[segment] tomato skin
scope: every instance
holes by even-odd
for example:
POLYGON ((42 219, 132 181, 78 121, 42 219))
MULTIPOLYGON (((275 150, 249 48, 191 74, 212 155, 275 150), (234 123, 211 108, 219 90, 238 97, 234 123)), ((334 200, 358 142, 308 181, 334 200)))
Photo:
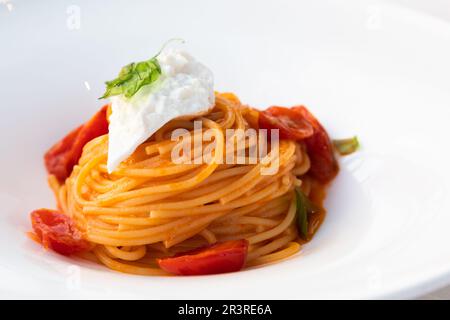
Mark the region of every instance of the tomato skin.
POLYGON ((302 106, 293 106, 291 109, 300 115, 310 123, 314 129, 313 135, 305 139, 304 140, 311 162, 311 166, 310 171, 311 175, 321 182, 326 183, 330 182, 338 173, 338 165, 334 153, 333 145, 325 129, 306 107, 302 106))
POLYGON ((313 115, 303 106, 296 106, 289 108, 274 106, 259 113, 259 124, 260 128, 271 129, 280 129, 280 138, 290 140, 303 141, 306 145, 311 162, 310 174, 321 183, 327 183, 335 177, 338 171, 338 165, 334 155, 334 149, 330 139, 325 129, 313 115))
POLYGON ((159 266, 164 270, 170 273, 178 275, 201 275, 225 273, 238 271, 242 269, 245 263, 248 249, 248 240, 240 240, 228 241, 197 249, 168 258, 158 259, 159 266))
POLYGON ((288 108, 276 106, 273 106, 259 113, 259 127, 265 129, 279 129, 280 139, 297 140, 301 140, 313 135, 313 128, 309 122, 304 119, 301 115, 288 108))
POLYGON ((72 219, 65 215, 54 210, 44 209, 39 209, 34 211, 30 215, 33 230, 41 242, 43 246, 63 255, 70 255, 75 253, 84 251, 90 248, 90 243, 83 239, 80 231, 76 227, 72 219))
POLYGON ((71 174, 73 167, 77 164, 79 159, 81 156, 84 145, 93 139, 97 137, 108 133, 107 108, 106 104, 102 109, 95 114, 89 121, 72 131, 65 137, 50 148, 44 156, 45 165, 49 174, 54 174, 61 183, 71 174))
POLYGON ((72 131, 65 137, 52 147, 44 156, 45 165, 49 174, 55 175, 60 182, 64 181, 70 174, 73 167, 73 157, 71 157, 72 151, 72 147, 78 136, 83 127, 84 126, 80 126, 72 131))

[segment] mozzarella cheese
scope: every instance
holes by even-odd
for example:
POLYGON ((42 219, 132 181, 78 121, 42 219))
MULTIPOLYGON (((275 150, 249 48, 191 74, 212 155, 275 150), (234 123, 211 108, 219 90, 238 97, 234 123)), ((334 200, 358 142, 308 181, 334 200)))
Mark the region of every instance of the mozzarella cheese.
POLYGON ((112 113, 110 117, 108 154, 107 167, 109 173, 113 172, 121 162, 128 158, 136 149, 140 145, 165 124, 171 120, 178 117, 208 111, 214 104, 213 74, 207 67, 197 61, 185 51, 174 48, 170 48, 163 51, 157 58, 161 68, 162 74, 155 83, 142 87, 134 96, 128 99, 122 95, 110 97, 112 113))

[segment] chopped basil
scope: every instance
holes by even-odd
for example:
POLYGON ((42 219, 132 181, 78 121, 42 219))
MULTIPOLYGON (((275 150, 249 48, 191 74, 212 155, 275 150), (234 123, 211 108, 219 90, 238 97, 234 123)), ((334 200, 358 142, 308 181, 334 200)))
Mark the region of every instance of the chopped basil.
POLYGON ((307 238, 308 222, 307 217, 307 213, 306 208, 304 204, 304 196, 302 192, 300 190, 296 189, 296 195, 297 217, 297 224, 299 232, 302 238, 307 238))
POLYGON ((103 99, 111 96, 123 94, 127 98, 131 97, 142 87, 156 81, 161 74, 161 69, 156 57, 156 56, 148 60, 136 63, 130 63, 122 68, 117 78, 113 80, 105 82, 106 86, 106 91, 100 99, 103 99))
POLYGON ((295 191, 296 195, 297 217, 297 225, 299 232, 300 236, 305 240, 309 240, 308 225, 308 215, 314 213, 318 212, 320 209, 316 205, 312 203, 306 195, 297 187, 295 191))
POLYGON ((333 140, 334 145, 338 152, 342 155, 348 155, 356 151, 359 147, 359 142, 357 136, 355 136, 347 139, 343 139, 333 140))

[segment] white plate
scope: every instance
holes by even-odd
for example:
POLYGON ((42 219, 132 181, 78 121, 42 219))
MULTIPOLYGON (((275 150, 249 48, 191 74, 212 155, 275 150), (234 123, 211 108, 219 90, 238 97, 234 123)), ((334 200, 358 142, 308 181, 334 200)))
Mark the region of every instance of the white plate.
POLYGON ((13 7, 0 6, 0 38, 3 44, 0 51, 1 126, 0 241, 0 295, 4 298, 196 298, 406 298, 415 297, 450 283, 450 238, 449 171, 450 153, 448 148, 450 109, 450 25, 443 21, 380 1, 190 1, 127 2, 59 1, 12 2, 13 7), (342 171, 330 190, 326 203, 329 212, 324 224, 312 242, 305 246, 301 254, 286 261, 259 269, 224 275, 177 278, 143 277, 116 273, 99 266, 66 258, 43 250, 24 235, 29 228, 28 214, 33 208, 53 206, 54 201, 47 187, 42 155, 49 146, 99 108, 103 82, 113 77, 121 65, 152 56, 166 39, 179 36, 187 40, 189 49, 215 72, 217 90, 235 91, 243 101, 255 106, 307 104, 335 137, 359 136, 363 146, 361 152, 341 160, 342 171))

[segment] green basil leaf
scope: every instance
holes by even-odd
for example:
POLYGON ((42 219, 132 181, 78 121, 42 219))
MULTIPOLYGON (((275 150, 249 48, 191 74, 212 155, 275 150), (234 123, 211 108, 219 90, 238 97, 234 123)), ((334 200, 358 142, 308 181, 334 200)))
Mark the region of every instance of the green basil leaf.
POLYGON ((154 83, 158 79, 161 74, 161 68, 155 56, 149 60, 136 63, 131 63, 123 67, 119 73, 118 77, 110 81, 105 82, 106 86, 106 90, 102 97, 98 99, 102 99, 117 95, 123 94, 126 98, 130 98, 144 86, 154 83))
POLYGON ((318 206, 311 202, 311 201, 298 187, 295 190, 296 195, 297 217, 297 226, 301 237, 305 240, 309 240, 308 225, 308 215, 315 213, 317 213, 321 210, 318 206))
POLYGON ((297 187, 296 192, 297 222, 297 226, 301 237, 306 240, 308 237, 308 226, 307 211, 304 198, 305 198, 305 196, 297 187))
POLYGON ((358 149, 360 145, 357 136, 355 136, 347 139, 343 139, 333 140, 334 145, 338 152, 342 155, 348 155, 358 150, 358 149))

